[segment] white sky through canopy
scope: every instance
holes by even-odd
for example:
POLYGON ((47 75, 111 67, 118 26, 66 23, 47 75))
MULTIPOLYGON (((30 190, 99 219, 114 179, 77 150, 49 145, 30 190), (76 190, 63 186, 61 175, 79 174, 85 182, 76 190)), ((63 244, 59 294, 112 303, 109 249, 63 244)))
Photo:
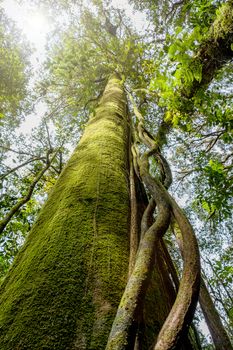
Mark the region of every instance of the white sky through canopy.
MULTIPOLYGON (((39 50, 43 49, 46 43, 46 37, 48 33, 52 30, 52 24, 50 20, 45 11, 42 7, 40 8, 30 5, 25 2, 21 4, 14 0, 3 0, 1 5, 5 11, 8 16, 15 21, 17 25, 22 31, 26 36, 29 41, 34 44, 35 48, 39 51, 39 50)), ((126 0, 112 0, 112 5, 117 8, 123 9, 126 11, 126 15, 130 17, 135 28, 140 31, 144 29, 147 24, 146 16, 143 12, 133 11, 132 6, 130 6, 126 0)))
MULTIPOLYGON (((7 16, 15 22, 17 27, 22 31, 22 33, 30 43, 34 50, 33 54, 31 55, 32 73, 41 70, 41 64, 45 59, 45 51, 47 39, 47 35, 54 29, 51 13, 49 15, 43 6, 38 7, 25 1, 20 4, 15 0, 2 0, 1 6, 4 10, 7 16)), ((147 23, 145 14, 137 11, 133 11, 127 0, 112 0, 112 6, 125 10, 127 16, 131 19, 133 24, 138 31, 143 31, 147 23)), ((37 106, 35 113, 27 117, 26 121, 21 124, 20 129, 23 133, 30 133, 31 129, 38 125, 46 109, 41 106, 37 106)))
POLYGON ((16 1, 12 0, 5 0, 2 2, 2 6, 6 13, 8 17, 9 17, 15 21, 17 26, 22 30, 22 32, 26 37, 33 45, 37 51, 45 50, 44 49, 46 42, 46 37, 50 30, 51 30, 51 26, 48 19, 42 9, 35 8, 35 6, 30 5, 26 4, 20 5, 16 1))

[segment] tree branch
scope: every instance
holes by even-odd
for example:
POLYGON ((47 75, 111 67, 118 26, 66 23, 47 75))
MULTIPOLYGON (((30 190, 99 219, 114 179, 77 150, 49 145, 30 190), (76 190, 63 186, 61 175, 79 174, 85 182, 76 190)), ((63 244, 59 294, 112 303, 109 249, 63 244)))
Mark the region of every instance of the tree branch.
POLYGON ((56 156, 57 152, 55 153, 51 159, 50 161, 49 157, 50 151, 48 151, 47 156, 47 160, 46 165, 38 174, 34 180, 29 187, 29 189, 26 195, 26 196, 23 197, 17 202, 0 222, 0 235, 1 235, 6 226, 10 221, 13 216, 19 211, 21 207, 29 201, 31 197, 33 192, 36 185, 40 180, 44 174, 50 166, 52 162, 56 156))
POLYGON ((22 163, 14 168, 11 169, 7 172, 1 175, 0 176, 0 180, 2 180, 9 175, 14 172, 26 165, 38 160, 43 160, 47 158, 43 157, 35 157, 37 158, 30 159, 26 161, 23 163, 22 163))

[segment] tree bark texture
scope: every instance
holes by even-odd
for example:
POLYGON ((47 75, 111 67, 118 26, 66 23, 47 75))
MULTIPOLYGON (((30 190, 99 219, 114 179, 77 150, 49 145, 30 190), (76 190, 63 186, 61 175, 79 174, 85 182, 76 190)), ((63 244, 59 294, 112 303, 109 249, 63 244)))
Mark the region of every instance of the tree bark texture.
POLYGON ((129 190, 128 175, 129 171, 128 150, 128 126, 126 100, 120 79, 113 75, 109 80, 100 102, 94 114, 90 119, 80 142, 53 189, 36 222, 26 242, 1 286, 0 309, 0 338, 1 350, 70 349, 104 349, 113 319, 127 280, 129 248, 129 190))

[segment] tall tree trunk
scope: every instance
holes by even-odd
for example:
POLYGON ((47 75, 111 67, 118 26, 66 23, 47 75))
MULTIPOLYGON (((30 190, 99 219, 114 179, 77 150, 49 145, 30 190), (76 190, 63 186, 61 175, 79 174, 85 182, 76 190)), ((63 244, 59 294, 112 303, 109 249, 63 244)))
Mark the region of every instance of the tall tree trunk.
MULTIPOLYGON (((97 109, 87 125, 85 132, 77 148, 61 174, 24 245, 0 288, 0 338, 1 350, 35 350, 39 349, 74 350, 100 350, 105 348, 118 305, 128 278, 129 248, 130 238, 134 250, 130 264, 133 268, 140 231, 140 222, 147 204, 146 193, 142 184, 131 168, 131 178, 129 163, 129 121, 127 117, 126 99, 121 80, 115 75, 110 78, 97 109), (133 181, 130 188, 129 178, 133 181), (138 235, 135 241, 133 235, 138 235)), ((159 241, 152 264, 156 263, 144 303, 141 304, 134 321, 136 338, 135 349, 146 350, 150 349, 158 335, 175 299, 175 292, 165 262, 159 241)), ((175 349, 190 350, 191 346, 183 335, 182 346, 175 349)), ((130 350, 135 348, 132 342, 130 350)))
POLYGON ((17 257, 1 288, 0 337, 1 350, 29 349, 79 349, 104 349, 113 319, 127 279, 129 247, 128 239, 129 223, 128 144, 128 123, 126 109, 126 101, 122 85, 118 77, 111 76, 98 107, 89 122, 78 146, 61 175, 48 199, 23 248, 17 257))

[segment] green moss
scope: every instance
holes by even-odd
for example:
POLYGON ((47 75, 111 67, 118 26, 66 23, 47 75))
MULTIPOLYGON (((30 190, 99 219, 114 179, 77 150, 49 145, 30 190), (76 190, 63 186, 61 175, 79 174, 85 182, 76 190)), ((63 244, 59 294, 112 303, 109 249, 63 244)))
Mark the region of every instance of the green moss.
POLYGON ((78 146, 61 175, 30 234, 24 246, 17 257, 1 288, 0 335, 1 350, 28 349, 70 349, 101 349, 105 347, 115 312, 126 282, 128 261, 128 228, 129 194, 127 178, 128 172, 128 129, 126 115, 126 104, 123 91, 118 79, 111 78, 99 106, 90 121, 78 146))
POLYGON ((214 21, 212 29, 213 37, 217 40, 221 38, 224 39, 226 35, 228 35, 233 32, 233 11, 232 2, 226 2, 228 3, 222 5, 216 12, 217 16, 215 21, 214 21))

